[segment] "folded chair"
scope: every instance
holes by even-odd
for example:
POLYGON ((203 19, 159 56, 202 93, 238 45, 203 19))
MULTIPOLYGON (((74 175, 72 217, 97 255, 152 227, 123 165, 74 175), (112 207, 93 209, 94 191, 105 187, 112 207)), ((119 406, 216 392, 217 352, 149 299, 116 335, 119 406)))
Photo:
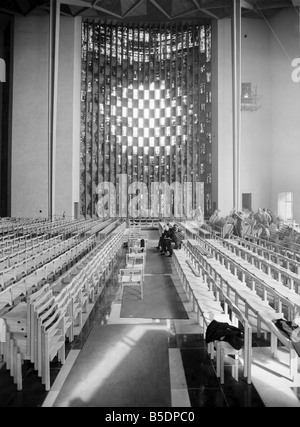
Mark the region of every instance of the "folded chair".
POLYGON ((14 378, 14 382, 17 384, 18 390, 22 390, 22 365, 24 360, 35 361, 35 345, 37 338, 37 330, 34 323, 33 312, 33 306, 38 304, 39 302, 44 303, 51 300, 53 295, 47 284, 46 286, 36 293, 31 295, 27 298, 27 302, 20 303, 13 309, 4 316, 7 327, 7 332, 6 343, 4 344, 5 350, 4 360, 6 363, 6 367, 14 378))
POLYGON ((50 364, 56 356, 58 356, 58 360, 61 364, 65 364, 65 347, 66 325, 66 320, 65 313, 58 309, 57 309, 47 321, 42 325, 41 330, 41 345, 42 375, 42 382, 45 386, 46 391, 49 391, 51 386, 50 371, 50 364))

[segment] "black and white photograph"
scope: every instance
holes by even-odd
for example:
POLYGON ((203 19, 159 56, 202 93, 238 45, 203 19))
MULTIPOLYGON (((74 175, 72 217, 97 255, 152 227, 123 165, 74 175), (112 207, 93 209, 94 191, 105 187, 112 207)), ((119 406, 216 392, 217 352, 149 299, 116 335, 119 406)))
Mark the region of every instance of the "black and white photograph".
POLYGON ((134 424, 171 422, 200 423, 203 419, 202 408, 300 408, 300 0, 1 0, 0 9, 0 408, 99 408, 98 422, 134 424))

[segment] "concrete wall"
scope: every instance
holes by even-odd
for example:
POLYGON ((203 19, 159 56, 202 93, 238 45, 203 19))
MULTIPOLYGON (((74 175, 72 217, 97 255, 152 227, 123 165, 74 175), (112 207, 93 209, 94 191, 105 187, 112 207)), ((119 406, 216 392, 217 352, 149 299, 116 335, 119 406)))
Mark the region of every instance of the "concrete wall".
MULTIPOLYGON (((255 111, 242 111, 241 160, 241 193, 252 193, 252 207, 255 211, 260 207, 269 207, 277 213, 279 192, 294 192, 294 218, 300 222, 300 127, 299 122, 300 100, 300 84, 292 81, 292 59, 300 57, 299 48, 299 18, 296 10, 288 9, 272 18, 269 24, 263 20, 242 19, 242 82, 252 84, 253 89, 257 88, 259 109, 255 111)), ((218 75, 217 79, 218 91, 217 119, 214 123, 216 147, 214 151, 218 166, 216 195, 219 209, 226 215, 232 207, 232 136, 231 49, 231 19, 217 21, 217 44, 218 48, 217 65, 218 75)))
POLYGON ((242 19, 242 83, 251 83, 252 91, 257 93, 258 97, 257 104, 258 109, 246 110, 242 109, 241 118, 241 193, 252 193, 252 207, 255 211, 260 207, 270 207, 270 192, 271 162, 270 155, 271 141, 270 137, 271 119, 271 93, 270 74, 271 68, 270 47, 270 32, 269 28, 264 20, 246 19, 242 19))
MULTIPOLYGON (((49 40, 49 17, 17 17, 15 21, 14 67, 13 110, 12 150, 12 216, 29 217, 41 216, 45 218, 48 214, 48 62, 49 40)), ((79 140, 80 110, 80 47, 81 30, 80 25, 81 20, 62 17, 61 22, 61 28, 59 62, 58 94, 57 117, 57 138, 55 172, 56 187, 55 214, 60 215, 73 216, 73 203, 79 200, 79 140)))
MULTIPOLYGON (((217 206, 221 211, 221 215, 227 215, 233 207, 233 139, 232 135, 233 130, 232 113, 232 73, 231 50, 231 19, 225 19, 217 21, 217 58, 218 62, 217 67, 217 121, 213 117, 213 136, 212 143, 218 146, 213 148, 213 162, 218 167, 217 182, 218 187, 217 194, 217 206)), ((213 63, 213 70, 217 65, 213 63)), ((213 193, 216 194, 215 188, 213 193)), ((215 53, 213 58, 216 58, 215 53)))
POLYGON ((73 203, 79 201, 79 157, 80 135, 80 100, 81 78, 81 19, 77 20, 66 18, 62 18, 61 23, 61 38, 59 60, 58 99, 57 124, 56 171, 56 179, 55 177, 56 188, 55 213, 60 216, 65 212, 66 216, 73 216, 73 203))
POLYGON ((13 105, 12 146, 12 216, 23 217, 47 216, 48 212, 48 119, 48 19, 40 16, 39 18, 15 18, 14 48, 13 105))
POLYGON ((294 196, 294 219, 299 222, 300 218, 300 113, 300 82, 296 83, 292 81, 292 68, 291 63, 293 59, 300 57, 300 51, 299 18, 295 10, 286 10, 271 20, 272 29, 280 41, 281 46, 273 33, 271 36, 271 58, 272 58, 270 78, 272 90, 271 93, 271 105, 272 125, 270 129, 271 144, 271 207, 276 213, 278 206, 278 193, 283 192, 293 192, 294 196))

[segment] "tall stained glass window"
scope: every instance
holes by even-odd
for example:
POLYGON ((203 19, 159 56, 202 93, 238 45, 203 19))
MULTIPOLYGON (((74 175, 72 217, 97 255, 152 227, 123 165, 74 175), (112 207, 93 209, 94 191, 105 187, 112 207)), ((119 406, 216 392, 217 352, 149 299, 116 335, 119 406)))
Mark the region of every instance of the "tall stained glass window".
MULTIPOLYGON (((82 74, 81 97, 81 153, 80 176, 81 217, 94 218, 101 215, 101 209, 106 210, 104 194, 109 193, 107 184, 104 191, 101 184, 109 183, 117 189, 123 176, 128 187, 138 182, 139 193, 148 208, 147 216, 151 214, 161 216, 164 202, 160 199, 158 211, 156 202, 150 190, 154 183, 180 188, 182 205, 179 210, 184 217, 187 210, 184 204, 186 187, 190 189, 190 207, 195 210, 199 202, 198 193, 202 187, 202 208, 208 217, 211 213, 212 152, 211 147, 211 26, 188 24, 132 25, 116 24, 87 20, 82 24, 82 74), (99 198, 104 201, 101 206, 99 198)), ((124 195, 124 189, 115 193, 116 217, 121 210, 130 216, 130 201, 135 195, 130 192, 124 195)), ((168 210, 171 215, 176 215, 178 209, 171 196, 168 210)))

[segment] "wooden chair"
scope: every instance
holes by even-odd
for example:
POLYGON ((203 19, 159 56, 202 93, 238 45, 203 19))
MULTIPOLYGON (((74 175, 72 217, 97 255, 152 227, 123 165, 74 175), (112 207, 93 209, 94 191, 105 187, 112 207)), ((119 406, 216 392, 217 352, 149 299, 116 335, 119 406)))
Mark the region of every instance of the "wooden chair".
POLYGON ((33 313, 33 308, 34 304, 38 304, 38 301, 42 301, 51 300, 52 292, 47 285, 46 286, 34 294, 28 297, 27 303, 24 302, 19 304, 3 316, 5 320, 7 328, 7 336, 5 346, 5 355, 4 360, 6 363, 8 369, 14 378, 14 382, 17 384, 18 390, 22 390, 22 365, 24 360, 35 362, 34 356, 35 344, 37 337, 37 331, 34 326, 33 313))
POLYGON ((241 350, 237 350, 231 346, 228 342, 218 340, 214 342, 216 349, 216 365, 217 375, 220 379, 220 383, 224 385, 224 361, 226 356, 234 356, 234 376, 237 381, 239 380, 239 361, 241 361, 243 365, 243 374, 246 379, 248 384, 251 384, 251 370, 252 348, 252 329, 247 319, 240 310, 224 293, 219 287, 218 289, 219 297, 224 305, 225 314, 229 314, 230 320, 228 323, 243 330, 244 344, 241 350))
POLYGON ((143 299, 144 293, 143 289, 144 285, 143 267, 138 267, 136 268, 127 268, 121 269, 119 270, 118 281, 122 286, 122 290, 124 293, 124 286, 128 286, 135 287, 139 288, 140 290, 141 299, 143 299))
POLYGON ((146 261, 146 253, 128 253, 130 254, 126 254, 126 264, 129 265, 137 266, 141 267, 145 267, 146 261))
POLYGON ((45 386, 46 391, 49 391, 51 386, 50 381, 50 364, 56 356, 58 356, 58 360, 61 364, 65 364, 65 347, 66 325, 66 320, 65 313, 57 309, 48 319, 42 326, 41 328, 42 370, 42 382, 45 386))
POLYGON ((132 246, 134 247, 129 247, 129 254, 134 254, 143 253, 145 252, 145 248, 140 246, 132 246))
POLYGON ((37 324, 37 336, 38 336, 36 344, 37 352, 37 356, 35 362, 35 366, 38 371, 38 375, 43 378, 44 373, 43 354, 43 327, 48 324, 49 319, 53 318, 54 313, 64 316, 64 320, 65 342, 68 337, 69 342, 72 342, 74 339, 74 329, 72 313, 72 303, 67 287, 62 292, 55 297, 47 304, 35 311, 36 318, 37 324))
POLYGON ((82 280, 79 276, 73 279, 73 280, 68 286, 68 291, 71 299, 72 309, 72 318, 73 326, 75 327, 77 326, 81 328, 83 324, 84 301, 83 294, 83 287, 82 280))

